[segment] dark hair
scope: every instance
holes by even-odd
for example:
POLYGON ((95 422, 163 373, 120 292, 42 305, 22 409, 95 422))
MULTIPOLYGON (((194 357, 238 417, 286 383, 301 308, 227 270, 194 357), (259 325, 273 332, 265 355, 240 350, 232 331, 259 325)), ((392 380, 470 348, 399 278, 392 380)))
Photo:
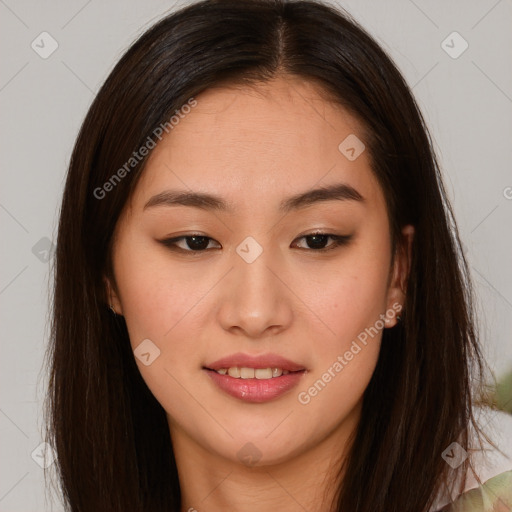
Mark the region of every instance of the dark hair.
MULTIPOLYGON (((54 274, 52 334, 48 355, 51 370, 47 403, 48 442, 54 446, 62 491, 66 504, 72 512, 180 511, 180 488, 165 412, 146 386, 135 363, 124 319, 109 312, 104 279, 108 276, 116 290, 111 261, 112 236, 116 223, 144 168, 145 156, 111 189, 107 199, 98 198, 97 192, 147 140, 156 142, 155 130, 183 105, 206 89, 226 83, 257 84, 285 74, 313 81, 362 122, 372 166, 386 199, 394 252, 402 243, 400 228, 409 223, 416 227, 402 323, 396 328, 384 330, 378 364, 364 395, 361 419, 337 486, 335 510, 357 512, 422 512, 428 510, 437 488, 455 475, 440 455, 453 440, 468 448, 468 427, 473 425, 471 382, 482 377, 481 355, 476 339, 471 282, 460 240, 425 123, 401 74, 376 42, 345 13, 313 1, 259 0, 221 0, 197 2, 169 15, 145 32, 121 58, 96 96, 83 123, 72 154, 61 206, 54 274)), ((457 470, 465 476, 467 463, 457 470)))

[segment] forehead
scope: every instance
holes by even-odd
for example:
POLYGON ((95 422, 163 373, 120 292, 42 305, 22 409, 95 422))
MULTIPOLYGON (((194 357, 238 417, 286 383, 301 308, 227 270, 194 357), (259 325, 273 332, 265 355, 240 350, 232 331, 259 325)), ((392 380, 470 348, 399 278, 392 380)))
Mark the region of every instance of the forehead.
POLYGON ((369 156, 365 149, 354 161, 340 150, 340 144, 347 140, 364 147, 365 133, 362 124, 337 103, 331 101, 318 85, 301 79, 279 78, 268 82, 255 85, 229 85, 208 89, 196 97, 196 106, 179 115, 179 120, 153 151, 149 158, 133 198, 136 209, 142 209, 150 197, 167 189, 202 192, 224 197, 238 213, 254 211, 256 205, 261 208, 281 205, 283 198, 311 189, 340 182, 347 183, 371 200, 379 200, 380 191, 370 166, 369 156))

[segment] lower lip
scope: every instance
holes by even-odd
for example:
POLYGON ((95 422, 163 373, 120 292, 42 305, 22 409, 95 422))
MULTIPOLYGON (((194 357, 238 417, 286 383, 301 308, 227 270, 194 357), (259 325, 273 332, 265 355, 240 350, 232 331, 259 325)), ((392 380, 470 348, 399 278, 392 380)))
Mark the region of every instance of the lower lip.
POLYGON ((234 397, 247 402, 260 403, 276 399, 292 389, 298 384, 305 371, 292 372, 286 375, 269 379, 259 379, 253 378, 249 379, 235 378, 228 375, 222 375, 213 370, 209 370, 205 370, 213 381, 221 390, 234 397))

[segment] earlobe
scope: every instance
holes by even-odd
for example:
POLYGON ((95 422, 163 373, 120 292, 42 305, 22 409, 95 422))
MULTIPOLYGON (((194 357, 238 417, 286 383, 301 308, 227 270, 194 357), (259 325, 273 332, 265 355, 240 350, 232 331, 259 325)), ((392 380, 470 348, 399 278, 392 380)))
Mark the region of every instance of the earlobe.
POLYGON ((122 315, 122 311, 120 302, 116 292, 115 293, 114 287, 111 283, 110 279, 104 276, 104 282, 105 284, 107 305, 110 309, 114 315, 122 315))
POLYGON ((404 306, 408 280, 411 266, 412 248, 414 233, 414 227, 411 225, 406 225, 402 230, 402 240, 398 247, 396 252, 393 270, 393 276, 389 287, 388 294, 387 312, 392 312, 391 315, 386 314, 386 327, 393 327, 398 321, 397 317, 402 317, 401 313, 404 306))

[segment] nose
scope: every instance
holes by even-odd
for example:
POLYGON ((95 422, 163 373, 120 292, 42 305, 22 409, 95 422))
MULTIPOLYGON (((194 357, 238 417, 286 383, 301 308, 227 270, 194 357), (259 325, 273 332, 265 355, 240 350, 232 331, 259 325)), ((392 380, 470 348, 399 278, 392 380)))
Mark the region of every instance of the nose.
POLYGON ((242 246, 240 252, 233 253, 233 267, 226 277, 220 299, 221 303, 218 312, 218 321, 225 330, 255 340, 280 333, 290 326, 293 316, 293 298, 291 278, 282 264, 271 250, 264 249, 252 262, 250 258, 245 258, 242 246))

